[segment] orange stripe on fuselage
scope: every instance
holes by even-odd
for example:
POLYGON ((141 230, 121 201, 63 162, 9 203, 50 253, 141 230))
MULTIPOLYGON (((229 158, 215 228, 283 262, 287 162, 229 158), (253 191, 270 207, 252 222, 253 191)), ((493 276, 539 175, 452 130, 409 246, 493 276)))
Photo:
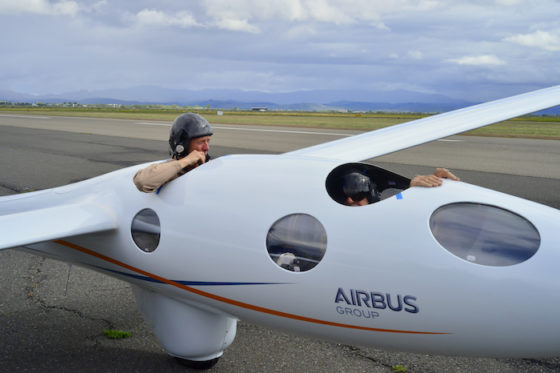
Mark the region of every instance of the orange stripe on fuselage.
POLYGON ((328 321, 287 313, 246 303, 232 299, 227 298, 191 287, 162 277, 131 266, 125 263, 99 253, 63 240, 56 240, 53 242, 95 257, 159 281, 195 294, 221 302, 239 307, 255 311, 286 318, 318 324, 338 327, 378 332, 412 334, 435 335, 443 335, 452 333, 438 332, 412 331, 375 328, 340 323, 328 321))

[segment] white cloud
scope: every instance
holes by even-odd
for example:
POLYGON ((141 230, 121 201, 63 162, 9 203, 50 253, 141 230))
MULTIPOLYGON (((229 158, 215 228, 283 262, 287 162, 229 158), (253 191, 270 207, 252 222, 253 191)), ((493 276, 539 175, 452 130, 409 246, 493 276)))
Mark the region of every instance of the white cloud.
POLYGON ((371 25, 380 30, 389 31, 390 31, 390 29, 387 25, 382 22, 373 22, 371 25))
POLYGON ((545 31, 539 30, 535 32, 530 34, 520 34, 508 37, 503 40, 508 41, 525 46, 541 48, 550 51, 560 51, 560 36, 545 31))
POLYGON ((62 15, 67 15, 74 16, 79 12, 80 8, 77 2, 64 0, 52 3, 47 0, 20 0, 16 1, 10 0, 0 0, 0 14, 27 14, 62 15))
POLYGON ((52 14, 59 15, 70 15, 74 16, 78 13, 79 9, 79 5, 76 2, 72 1, 60 1, 60 2, 52 4, 51 6, 51 10, 52 14))
POLYGON ((89 12, 99 12, 103 10, 107 5, 109 5, 107 0, 101 0, 93 4, 87 8, 85 9, 89 12))
POLYGON ((309 36, 312 36, 317 35, 317 30, 316 32, 315 28, 310 25, 297 25, 297 26, 290 28, 286 33, 287 36, 292 39, 298 39, 305 38, 309 36))
POLYGON ((184 11, 171 15, 165 13, 157 10, 148 9, 144 9, 136 14, 135 18, 136 22, 140 25, 155 26, 175 26, 183 28, 189 28, 187 27, 197 26, 198 24, 192 14, 184 11))
POLYGON ((423 55, 421 51, 416 50, 412 50, 408 52, 408 56, 414 59, 422 59, 423 57, 423 55))
POLYGON ((417 90, 444 91, 468 84, 477 92, 476 85, 512 87, 512 83, 534 85, 560 82, 560 71, 557 67, 560 31, 556 14, 560 14, 560 1, 542 0, 534 4, 524 0, 505 0, 458 2, 446 0, 169 0, 162 1, 89 0, 0 0, 0 31, 5 35, 0 63, 0 87, 30 85, 35 91, 80 89, 88 81, 87 89, 148 84, 179 88, 192 82, 197 87, 238 87, 276 91, 331 88, 350 89, 379 83, 381 88, 414 82, 417 90), (464 75, 465 67, 474 73, 464 75))
MULTIPOLYGON (((169 13, 158 6, 148 9, 144 9, 132 16, 139 25, 151 25, 188 27, 196 25, 227 30, 254 33, 259 33, 272 22, 276 24, 285 23, 290 26, 307 25, 311 27, 318 23, 349 26, 359 24, 386 31, 391 30, 381 19, 382 15, 398 12, 418 12, 427 11, 438 5, 437 1, 415 0, 395 0, 391 2, 366 0, 271 0, 264 2, 260 0, 202 0, 200 4, 205 14, 200 14, 196 17, 190 12, 169 13)), ((182 5, 183 8, 197 8, 189 5, 182 5)), ((29 1, 47 1, 45 0, 25 0, 29 1)), ((101 0, 100 4, 104 4, 105 0, 101 0)))
MULTIPOLYGON (((358 0, 270 0, 265 2, 260 0, 204 0, 204 6, 208 17, 218 20, 219 25, 231 20, 234 24, 242 21, 247 25, 253 25, 258 22, 270 20, 294 22, 319 22, 337 25, 349 25, 364 21, 368 22, 375 28, 386 30, 389 28, 380 20, 382 15, 393 12, 413 11, 427 11, 439 5, 437 1, 394 0, 390 2, 386 1, 358 0)), ((246 27, 245 31, 255 32, 253 28, 246 27)))
POLYGON ((449 59, 445 61, 455 63, 461 65, 488 66, 497 65, 504 65, 506 62, 497 57, 493 55, 479 55, 477 56, 466 56, 456 59, 449 59))
POLYGON ((243 19, 226 18, 215 21, 215 23, 219 28, 232 31, 241 31, 253 33, 258 33, 259 31, 258 27, 250 24, 247 19, 243 19))
POLYGON ((524 0, 496 0, 496 4, 502 6, 512 6, 520 4, 524 2, 524 0))
POLYGON ((342 10, 340 4, 332 1, 324 0, 311 0, 306 2, 302 2, 306 8, 308 17, 317 21, 336 24, 346 24, 355 22, 355 18, 351 12, 342 10))

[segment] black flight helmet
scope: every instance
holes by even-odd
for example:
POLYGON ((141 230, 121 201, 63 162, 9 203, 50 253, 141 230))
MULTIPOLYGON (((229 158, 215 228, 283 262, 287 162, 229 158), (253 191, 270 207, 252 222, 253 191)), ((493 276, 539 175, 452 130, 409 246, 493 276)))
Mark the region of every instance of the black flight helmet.
POLYGON ((213 134, 212 129, 208 121, 200 115, 193 113, 186 113, 177 117, 174 121, 170 131, 169 146, 170 146, 169 151, 172 158, 179 159, 187 155, 191 139, 206 136, 210 136, 213 134))
POLYGON ((352 171, 342 176, 342 187, 344 196, 349 196, 354 201, 359 201, 366 197, 370 204, 371 203, 379 201, 379 198, 376 184, 367 176, 357 171, 352 171))

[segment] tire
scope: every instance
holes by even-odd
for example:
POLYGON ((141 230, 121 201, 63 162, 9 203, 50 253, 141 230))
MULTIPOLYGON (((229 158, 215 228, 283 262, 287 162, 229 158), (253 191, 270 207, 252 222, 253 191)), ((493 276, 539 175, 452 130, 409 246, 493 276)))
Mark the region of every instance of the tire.
POLYGON ((201 361, 190 360, 181 358, 175 357, 175 360, 179 362, 179 364, 192 369, 204 370, 212 368, 218 361, 219 357, 213 359, 201 361))

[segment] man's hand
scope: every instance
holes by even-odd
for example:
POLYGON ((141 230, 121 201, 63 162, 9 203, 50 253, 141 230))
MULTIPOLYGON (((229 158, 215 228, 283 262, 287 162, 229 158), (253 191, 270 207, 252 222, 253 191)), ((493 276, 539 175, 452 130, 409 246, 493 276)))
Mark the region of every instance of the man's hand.
POLYGON ((193 150, 193 151, 183 158, 179 159, 178 161, 182 168, 184 168, 189 167, 194 168, 201 164, 205 163, 206 156, 204 152, 196 150, 193 150))
POLYGON ((448 178, 452 180, 459 181, 460 179, 447 169, 445 168, 436 168, 435 172, 434 170, 434 175, 441 178, 448 178))
POLYGON ((443 168, 437 168, 432 175, 418 175, 411 180, 410 185, 411 186, 434 187, 441 186, 443 182, 442 178, 448 178, 456 181, 460 180, 456 176, 447 169, 443 168))

